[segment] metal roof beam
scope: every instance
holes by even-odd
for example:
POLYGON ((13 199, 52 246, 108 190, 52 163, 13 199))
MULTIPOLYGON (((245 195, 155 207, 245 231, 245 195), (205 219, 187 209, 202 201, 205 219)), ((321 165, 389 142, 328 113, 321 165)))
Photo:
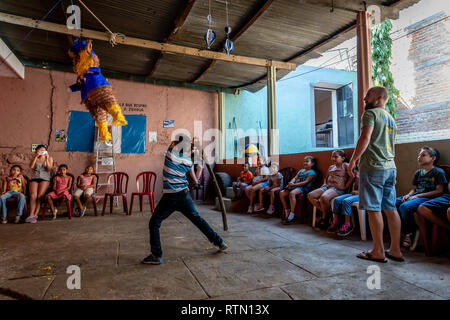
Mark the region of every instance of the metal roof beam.
MULTIPOLYGON (((15 74, 22 79, 26 78, 25 77, 25 70, 24 66, 3 41, 0 37, 0 67, 2 65, 7 68, 8 68, 15 74)), ((9 70, 5 73, 10 74, 9 70)), ((0 69, 0 75, 2 70, 0 69)))
MULTIPOLYGON (((235 55, 228 55, 224 53, 198 49, 190 47, 158 42, 154 41, 131 37, 116 37, 116 43, 127 45, 156 50, 163 52, 170 52, 178 54, 188 55, 208 59, 214 59, 224 61, 264 67, 270 66, 274 66, 278 69, 295 70, 296 66, 294 63, 284 62, 278 60, 274 60, 235 55)), ((33 19, 0 12, 0 22, 10 23, 11 24, 35 28, 43 30, 76 36, 79 31, 75 30, 70 30, 64 25, 43 21, 40 22, 33 19)), ((86 29, 81 29, 79 32, 83 37, 88 38, 105 41, 110 41, 110 35, 109 33, 86 29)))
MULTIPOLYGON (((170 43, 175 37, 178 31, 180 30, 189 14, 195 2, 195 0, 188 0, 184 10, 181 11, 180 14, 175 21, 173 30, 171 32, 167 38, 165 42, 166 43, 170 43)), ((163 56, 163 52, 160 52, 155 62, 151 68, 151 71, 150 71, 148 76, 151 77, 154 73, 159 65, 163 56)))
MULTIPOLYGON (((231 40, 234 42, 235 41, 252 25, 253 25, 256 20, 269 8, 273 1, 274 0, 266 0, 259 8, 252 16, 247 22, 244 26, 243 26, 235 33, 231 36, 231 40)), ((193 82, 196 83, 207 73, 212 69, 215 64, 217 60, 213 60, 198 76, 197 75, 193 82)))

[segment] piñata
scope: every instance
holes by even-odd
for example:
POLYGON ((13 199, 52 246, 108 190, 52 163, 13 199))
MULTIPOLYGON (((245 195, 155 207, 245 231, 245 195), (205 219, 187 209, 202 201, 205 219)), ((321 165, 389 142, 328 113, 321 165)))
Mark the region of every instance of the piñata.
POLYGON ((108 129, 107 115, 108 113, 113 117, 113 126, 122 126, 127 124, 121 109, 116 100, 110 84, 101 73, 99 59, 92 49, 92 40, 81 41, 77 39, 69 50, 69 56, 72 58, 74 71, 78 76, 76 84, 69 87, 72 92, 81 91, 82 102, 86 107, 94 119, 99 131, 100 138, 103 143, 107 140, 112 140, 111 135, 108 129))

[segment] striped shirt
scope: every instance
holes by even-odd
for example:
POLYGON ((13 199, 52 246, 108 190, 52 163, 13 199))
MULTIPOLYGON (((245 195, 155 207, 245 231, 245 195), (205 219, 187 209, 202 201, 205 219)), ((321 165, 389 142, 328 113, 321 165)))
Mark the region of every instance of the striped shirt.
POLYGON ((173 152, 170 146, 166 153, 163 171, 163 193, 174 193, 182 191, 188 189, 187 174, 193 165, 192 160, 179 153, 173 152))

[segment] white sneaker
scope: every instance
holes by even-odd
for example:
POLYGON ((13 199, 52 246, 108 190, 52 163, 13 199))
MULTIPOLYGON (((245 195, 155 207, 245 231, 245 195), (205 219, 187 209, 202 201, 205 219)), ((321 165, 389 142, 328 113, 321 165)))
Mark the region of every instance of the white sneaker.
POLYGON ((15 221, 14 223, 17 224, 21 221, 20 220, 21 216, 16 216, 15 221))
POLYGON ((420 231, 419 230, 416 230, 415 234, 414 232, 414 238, 412 244, 410 248, 410 251, 415 251, 415 250, 417 246, 420 235, 420 231))
POLYGON ((275 212, 275 208, 274 205, 271 205, 267 211, 266 213, 271 215, 272 214, 275 212))
POLYGON ((3 224, 7 224, 7 218, 2 218, 1 223, 3 224))
POLYGON ((56 219, 58 210, 55 208, 55 211, 53 213, 53 220, 55 220, 56 219))
POLYGON ((253 207, 251 206, 249 206, 247 213, 250 214, 254 213, 253 212, 253 207))
POLYGON ((81 211, 80 217, 83 217, 85 214, 87 208, 85 205, 81 211))

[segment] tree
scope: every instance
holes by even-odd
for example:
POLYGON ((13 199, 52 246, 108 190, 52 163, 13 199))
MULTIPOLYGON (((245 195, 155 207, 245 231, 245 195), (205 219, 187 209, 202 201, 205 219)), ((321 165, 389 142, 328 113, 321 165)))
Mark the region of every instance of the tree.
POLYGON ((393 78, 389 68, 391 63, 390 59, 392 55, 392 40, 390 36, 390 31, 392 28, 391 20, 387 19, 375 26, 371 30, 372 61, 372 81, 374 86, 384 86, 388 91, 389 95, 386 104, 386 109, 395 119, 396 115, 396 100, 399 96, 399 90, 395 88, 393 78))

